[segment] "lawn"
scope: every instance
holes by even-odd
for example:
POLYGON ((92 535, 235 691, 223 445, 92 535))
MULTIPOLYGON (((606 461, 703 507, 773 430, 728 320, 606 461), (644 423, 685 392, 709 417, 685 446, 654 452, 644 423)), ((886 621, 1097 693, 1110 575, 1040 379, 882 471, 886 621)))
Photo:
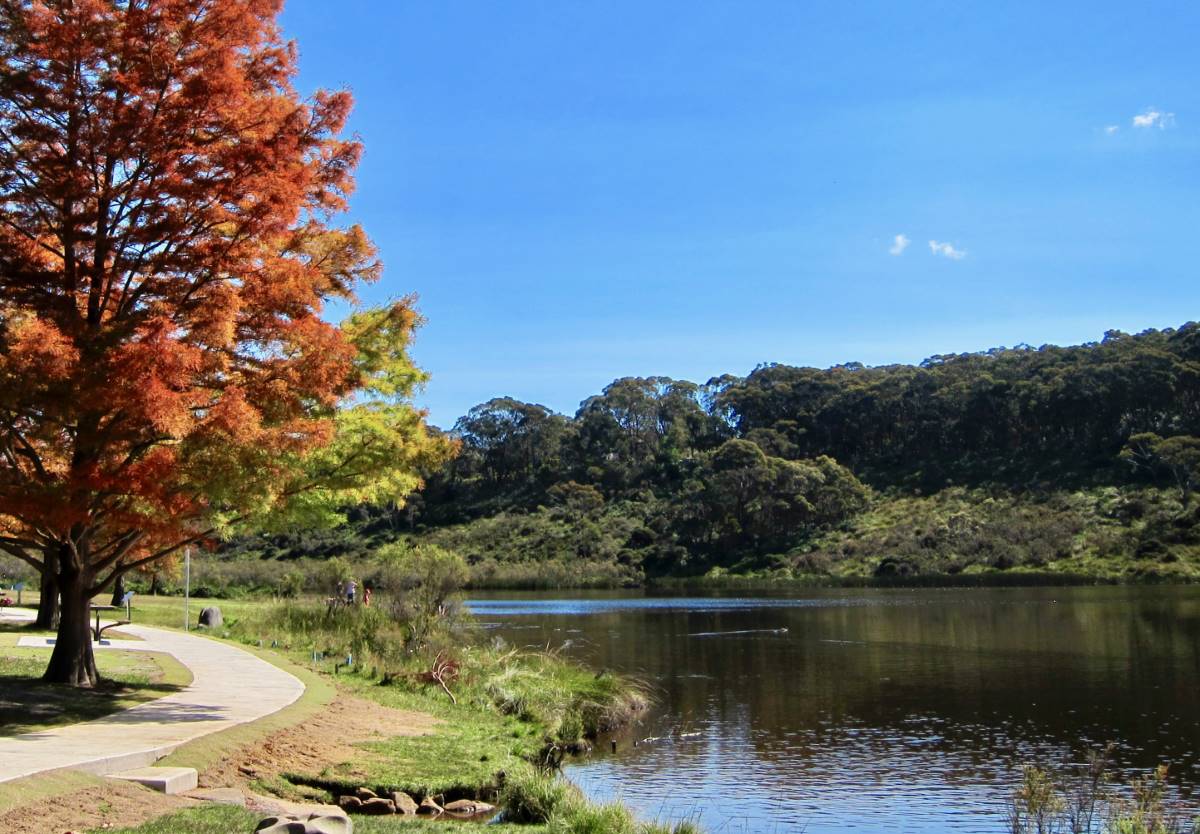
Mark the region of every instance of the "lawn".
MULTIPOLYGON (((180 596, 155 596, 134 594, 131 607, 132 623, 139 625, 172 628, 182 630, 184 622, 184 598, 180 596)), ((236 620, 248 612, 272 604, 271 599, 216 599, 192 597, 188 602, 188 621, 192 629, 197 628, 200 611, 207 606, 219 607, 226 621, 236 620)), ((23 607, 36 609, 39 599, 38 592, 26 590, 23 594, 23 607)), ((98 604, 108 604, 111 600, 111 594, 106 592, 95 597, 94 602, 98 604)), ((124 618, 124 611, 106 612, 108 619, 124 618)), ((105 632, 105 637, 110 636, 114 632, 105 632)))
POLYGON ((49 660, 51 649, 18 647, 19 636, 47 634, 30 628, 5 624, 0 629, 0 735, 9 736, 98 718, 174 692, 191 682, 191 673, 173 657, 161 653, 102 650, 96 652, 96 663, 103 679, 102 685, 92 690, 41 682, 41 677, 49 660))

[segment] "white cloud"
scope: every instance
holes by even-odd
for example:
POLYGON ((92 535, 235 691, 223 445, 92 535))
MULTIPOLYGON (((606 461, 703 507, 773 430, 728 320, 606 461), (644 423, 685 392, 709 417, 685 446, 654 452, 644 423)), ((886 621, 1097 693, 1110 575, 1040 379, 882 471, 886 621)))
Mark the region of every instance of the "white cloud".
POLYGON ((1156 127, 1160 129, 1164 129, 1174 125, 1175 119, 1174 113, 1166 112, 1152 108, 1148 108, 1144 113, 1134 116, 1132 120, 1132 125, 1136 128, 1149 128, 1156 127))
POLYGON ((951 243, 945 242, 939 242, 935 240, 929 240, 929 246, 932 254, 939 255, 955 260, 960 260, 966 257, 967 251, 955 248, 951 243))
POLYGON ((1109 125, 1104 128, 1104 132, 1109 135, 1115 134, 1120 129, 1118 125, 1109 125))
POLYGON ((893 240, 893 245, 888 249, 890 255, 897 256, 902 254, 911 243, 910 239, 905 235, 901 233, 896 235, 893 240))

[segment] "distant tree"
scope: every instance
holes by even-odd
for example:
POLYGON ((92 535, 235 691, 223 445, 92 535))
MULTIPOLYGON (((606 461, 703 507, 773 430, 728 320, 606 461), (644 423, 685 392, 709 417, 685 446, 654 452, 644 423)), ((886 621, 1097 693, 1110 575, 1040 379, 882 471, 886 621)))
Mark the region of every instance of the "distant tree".
POLYGON ((1138 468, 1154 473, 1164 471, 1169 472, 1180 492, 1180 498, 1185 508, 1189 505, 1192 493, 1200 482, 1200 437, 1182 435, 1165 438, 1153 433, 1141 433, 1131 437, 1120 455, 1123 459, 1138 468))
POLYGON ((836 523, 865 507, 867 491, 850 472, 828 457, 811 460, 792 461, 768 456, 755 443, 734 438, 709 455, 695 478, 676 499, 678 534, 697 548, 733 553, 764 553, 787 549, 821 526, 836 523))
POLYGON ((455 424, 455 432, 472 454, 463 462, 477 461, 484 478, 493 484, 535 483, 548 473, 552 476, 563 466, 564 447, 571 430, 569 421, 544 406, 504 397, 494 399, 473 408, 455 424))
POLYGON ((567 481, 553 486, 547 492, 548 497, 553 501, 573 513, 584 515, 592 514, 603 508, 605 501, 603 494, 593 486, 572 481, 567 481))

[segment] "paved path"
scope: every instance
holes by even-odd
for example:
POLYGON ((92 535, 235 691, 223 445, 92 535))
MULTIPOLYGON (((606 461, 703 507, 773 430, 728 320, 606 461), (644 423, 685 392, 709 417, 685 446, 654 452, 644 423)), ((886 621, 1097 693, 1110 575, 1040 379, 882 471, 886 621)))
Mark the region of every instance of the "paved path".
MULTIPOLYGON (((127 624, 120 630, 144 641, 111 641, 112 645, 96 647, 159 651, 173 655, 192 672, 194 682, 180 691, 97 720, 15 736, 0 737, 0 783, 62 767, 102 774, 149 765, 183 744, 203 736, 270 715, 296 701, 304 691, 304 684, 292 675, 246 651, 229 644, 181 632, 127 624)), ((26 619, 23 612, 3 611, 3 620, 26 619)), ((21 644, 45 645, 45 638, 23 638, 21 644)))

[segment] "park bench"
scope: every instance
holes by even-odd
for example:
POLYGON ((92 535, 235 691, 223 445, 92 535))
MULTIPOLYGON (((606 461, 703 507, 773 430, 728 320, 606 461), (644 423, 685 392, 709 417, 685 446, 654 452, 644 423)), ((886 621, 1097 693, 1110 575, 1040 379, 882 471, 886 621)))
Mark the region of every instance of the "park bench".
POLYGON ((122 598, 122 606, 106 605, 91 604, 90 609, 95 612, 95 625, 92 630, 95 642, 100 642, 103 632, 114 627, 131 624, 131 600, 134 594, 130 590, 122 598), (102 627, 100 623, 100 617, 101 611, 119 610, 123 606, 126 612, 126 619, 112 622, 102 627))

